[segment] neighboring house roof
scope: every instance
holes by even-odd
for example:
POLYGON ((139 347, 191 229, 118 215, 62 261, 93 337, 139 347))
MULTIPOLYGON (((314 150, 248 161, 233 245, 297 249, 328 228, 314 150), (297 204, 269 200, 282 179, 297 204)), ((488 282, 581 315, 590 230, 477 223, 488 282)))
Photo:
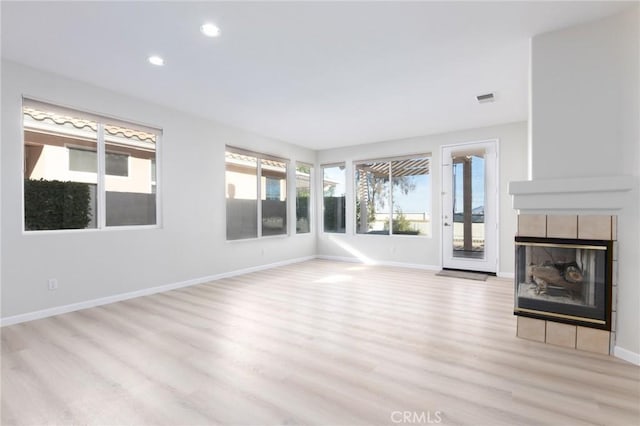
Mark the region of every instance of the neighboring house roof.
MULTIPOLYGON (((239 165, 244 165, 253 167, 256 162, 256 157, 250 155, 246 155, 238 153, 231 151, 226 151, 225 155, 228 162, 232 162, 239 165)), ((261 158, 262 166, 267 166, 273 170, 283 171, 286 170, 286 163, 283 159, 282 161, 261 158)))
MULTIPOLYGON (((97 132, 97 124, 95 121, 77 118, 71 116, 63 115, 52 112, 43 111, 32 107, 24 107, 22 112, 26 115, 37 121, 48 121, 54 124, 60 125, 64 125, 68 124, 80 130, 86 128, 97 132)), ((156 135, 145 131, 131 129, 124 127, 106 124, 104 128, 107 133, 113 136, 119 136, 131 139, 136 139, 140 141, 147 142, 156 143, 156 135)))

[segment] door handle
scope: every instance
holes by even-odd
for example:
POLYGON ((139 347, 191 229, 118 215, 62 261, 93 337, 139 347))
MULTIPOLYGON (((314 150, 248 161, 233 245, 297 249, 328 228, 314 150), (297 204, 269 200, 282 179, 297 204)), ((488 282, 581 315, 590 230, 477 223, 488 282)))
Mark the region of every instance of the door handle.
POLYGON ((445 222, 444 221, 443 226, 451 226, 449 223, 445 222))

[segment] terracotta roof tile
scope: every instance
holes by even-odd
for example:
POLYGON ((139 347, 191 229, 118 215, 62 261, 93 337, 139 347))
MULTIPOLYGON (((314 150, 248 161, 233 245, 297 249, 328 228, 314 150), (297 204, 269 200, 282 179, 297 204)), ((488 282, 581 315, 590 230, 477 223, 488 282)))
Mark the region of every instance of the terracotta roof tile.
MULTIPOLYGON (((82 129, 86 128, 97 132, 97 124, 94 120, 89 120, 43 111, 30 107, 24 107, 22 112, 37 121, 48 121, 58 125, 63 125, 68 124, 78 129, 82 129)), ((131 129, 124 127, 112 125, 105 125, 105 131, 109 134, 115 136, 121 136, 130 139, 136 139, 140 141, 144 141, 156 143, 156 135, 152 133, 131 129)))

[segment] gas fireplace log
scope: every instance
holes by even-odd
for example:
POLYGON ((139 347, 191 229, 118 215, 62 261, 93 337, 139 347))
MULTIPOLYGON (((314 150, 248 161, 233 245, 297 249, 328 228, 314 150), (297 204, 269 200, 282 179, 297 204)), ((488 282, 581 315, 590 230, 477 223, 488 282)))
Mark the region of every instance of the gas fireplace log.
POLYGON ((574 294, 581 294, 582 290, 583 276, 582 272, 576 264, 555 264, 529 265, 529 274, 537 285, 541 293, 545 293, 547 284, 563 287, 574 294))

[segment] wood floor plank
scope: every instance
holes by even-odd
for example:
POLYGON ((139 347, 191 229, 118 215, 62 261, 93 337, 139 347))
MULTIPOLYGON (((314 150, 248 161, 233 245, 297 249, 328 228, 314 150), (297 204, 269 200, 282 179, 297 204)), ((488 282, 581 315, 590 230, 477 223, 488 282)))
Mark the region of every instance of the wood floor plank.
POLYGON ((429 271, 314 260, 2 328, 2 411, 0 420, 3 425, 39 425, 43 424, 228 425, 394 425, 408 412, 414 423, 493 425, 640 425, 640 368, 611 357, 541 344, 516 338, 512 281, 495 278, 483 282, 437 276, 429 271))

